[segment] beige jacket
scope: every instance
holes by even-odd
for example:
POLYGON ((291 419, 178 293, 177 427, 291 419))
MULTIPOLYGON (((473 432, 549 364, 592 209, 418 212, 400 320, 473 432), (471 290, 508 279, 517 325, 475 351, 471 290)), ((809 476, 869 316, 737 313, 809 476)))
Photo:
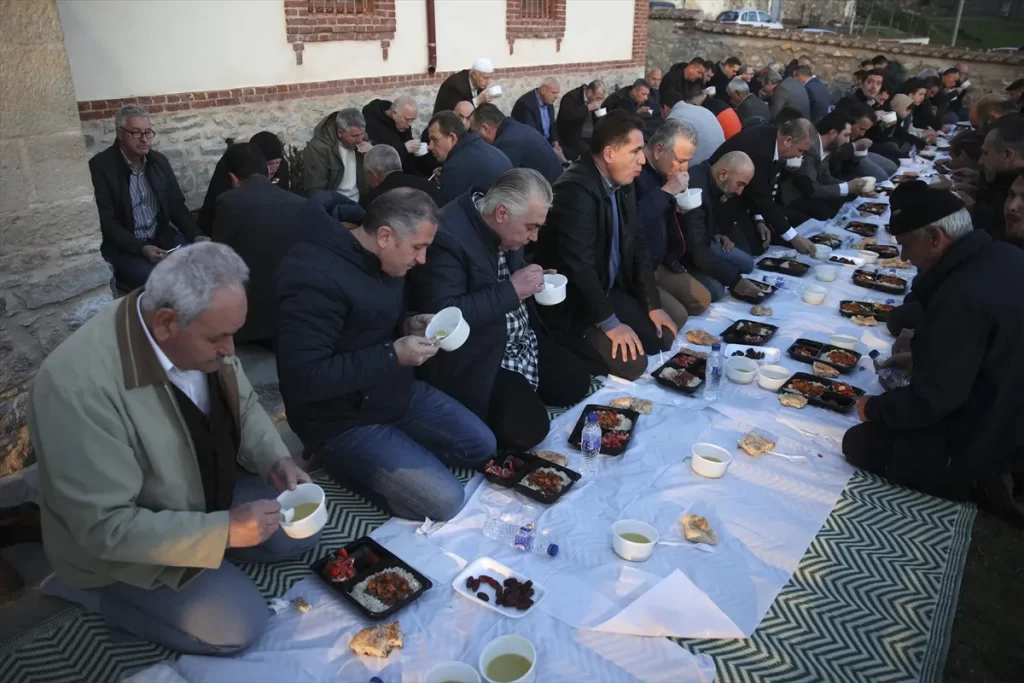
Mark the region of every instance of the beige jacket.
MULTIPOLYGON (((57 574, 68 584, 86 589, 122 582, 150 589, 163 585, 178 589, 204 569, 220 566, 228 540, 229 512, 206 513, 204 495, 194 447, 165 373, 151 347, 137 311, 138 290, 103 309, 48 356, 36 376, 29 401, 28 424, 40 467, 41 508, 44 548, 57 574)), ((226 359, 218 375, 242 439, 237 462, 265 479, 276 461, 289 455, 274 426, 260 405, 236 357, 226 359)))

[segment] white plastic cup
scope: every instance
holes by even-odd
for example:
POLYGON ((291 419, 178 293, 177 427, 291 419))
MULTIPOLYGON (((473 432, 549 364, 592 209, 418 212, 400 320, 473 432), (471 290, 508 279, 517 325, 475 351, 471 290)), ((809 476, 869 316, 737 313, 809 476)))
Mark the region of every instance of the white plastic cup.
POLYGON ((822 265, 815 267, 815 276, 817 280, 825 282, 833 282, 837 280, 838 274, 838 269, 836 266, 822 265))
POLYGON ((702 202, 702 189, 698 188, 689 188, 684 192, 674 195, 675 201, 680 208, 686 211, 694 209, 700 206, 702 202))
POLYGON ((487 676, 487 668, 494 659, 503 654, 515 654, 525 657, 531 662, 531 666, 525 675, 508 683, 534 683, 536 676, 536 649, 530 641, 518 635, 505 635, 492 640, 483 650, 479 659, 479 669, 484 680, 488 683, 500 683, 487 676))
POLYGON ((619 520, 612 525, 613 549, 617 555, 628 561, 639 562, 646 561, 652 554, 659 537, 656 529, 647 523, 637 520, 619 520), (621 538, 623 533, 637 533, 649 539, 649 543, 638 543, 621 538))
POLYGON ((821 305, 824 301, 827 295, 828 291, 825 287, 814 285, 807 285, 803 288, 802 297, 803 301, 811 305, 821 305))
POLYGON ((833 346, 849 350, 856 350, 858 339, 852 336, 837 334, 832 334, 829 339, 829 343, 833 346))
POLYGON ((449 352, 454 351, 461 347, 468 338, 470 331, 469 324, 464 320, 461 310, 456 307, 447 307, 434 315, 427 327, 426 334, 426 339, 434 339, 438 331, 443 330, 447 331, 447 335, 438 342, 441 349, 449 352))
POLYGON ((557 305, 565 300, 567 291, 567 279, 564 275, 558 274, 544 274, 544 289, 536 294, 534 298, 537 304, 545 306, 557 305))
POLYGON ((703 92, 708 96, 712 96, 716 95, 717 91, 716 87, 714 86, 709 86, 705 88, 703 92))
POLYGON ((428 152, 429 148, 428 143, 421 142, 419 146, 414 153, 415 156, 420 157, 425 156, 428 152))
POLYGON ((498 85, 493 85, 487 88, 486 92, 493 97, 500 97, 503 91, 502 86, 498 85))
POLYGON ((876 179, 871 176, 861 178, 865 183, 865 192, 873 192, 875 188, 876 184, 876 179))
POLYGON ((725 474, 733 458, 730 452, 719 446, 708 443, 695 443, 691 450, 691 469, 699 475, 708 478, 720 478, 725 474), (715 461, 708 458, 715 458, 715 461))
POLYGON ((301 504, 308 503, 316 503, 318 506, 314 513, 297 521, 281 521, 281 527, 289 537, 299 539, 307 538, 314 535, 326 524, 327 516, 325 494, 322 488, 312 483, 303 483, 297 485, 296 489, 283 492, 277 497, 277 501, 281 505, 282 511, 292 509, 301 504))
POLYGON ((859 149, 855 149, 854 154, 855 157, 859 158, 863 158, 867 157, 868 153, 868 150, 864 149, 865 150, 859 149))
POLYGON ((451 662, 443 662, 435 665, 426 672, 423 679, 423 683, 445 683, 448 681, 453 681, 459 683, 480 683, 480 676, 473 667, 462 662, 453 661, 451 662))
POLYGON ((787 169, 792 170, 798 170, 802 165, 803 160, 801 155, 801 157, 796 157, 790 158, 786 160, 786 165, 787 169))
POLYGON ((600 108, 594 111, 595 115, 595 116, 599 118, 605 116, 608 112, 607 108, 600 108))

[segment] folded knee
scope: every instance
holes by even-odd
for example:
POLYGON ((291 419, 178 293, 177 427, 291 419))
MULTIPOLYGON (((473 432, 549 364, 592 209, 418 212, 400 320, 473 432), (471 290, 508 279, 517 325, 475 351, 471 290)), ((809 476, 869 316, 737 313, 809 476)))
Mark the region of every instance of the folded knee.
POLYGON ((648 359, 647 355, 640 355, 635 359, 629 360, 617 361, 612 370, 617 376, 627 380, 633 381, 641 377, 647 369, 648 359))

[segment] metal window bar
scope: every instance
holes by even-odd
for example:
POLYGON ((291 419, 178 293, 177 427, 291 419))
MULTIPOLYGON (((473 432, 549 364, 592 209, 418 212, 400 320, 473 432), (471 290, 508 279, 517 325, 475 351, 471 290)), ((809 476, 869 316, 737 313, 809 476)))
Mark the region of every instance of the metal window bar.
POLYGON ((369 14, 373 13, 375 9, 376 0, 309 0, 309 11, 313 13, 341 15, 346 16, 369 14))
POLYGON ((524 19, 549 19, 553 17, 554 0, 520 0, 520 16, 524 19))

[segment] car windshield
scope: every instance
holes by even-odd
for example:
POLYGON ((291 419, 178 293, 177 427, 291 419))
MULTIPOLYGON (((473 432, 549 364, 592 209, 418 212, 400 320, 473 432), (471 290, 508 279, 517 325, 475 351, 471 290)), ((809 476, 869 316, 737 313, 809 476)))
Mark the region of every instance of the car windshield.
POLYGON ((718 16, 717 21, 722 22, 733 22, 737 21, 737 13, 730 11, 728 12, 723 12, 718 16))

